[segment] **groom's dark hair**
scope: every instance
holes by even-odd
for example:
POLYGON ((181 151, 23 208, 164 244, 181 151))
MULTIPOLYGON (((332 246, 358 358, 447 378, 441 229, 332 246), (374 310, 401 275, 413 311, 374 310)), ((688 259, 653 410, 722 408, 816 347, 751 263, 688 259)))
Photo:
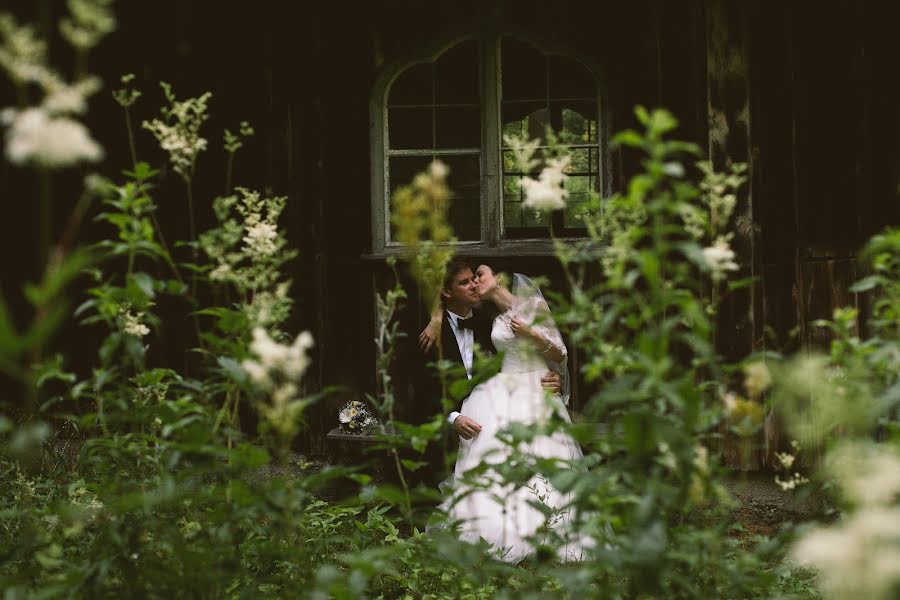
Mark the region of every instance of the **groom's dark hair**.
POLYGON ((443 289, 448 289, 450 288, 455 277, 462 271, 466 269, 472 270, 470 262, 460 257, 453 257, 447 264, 443 281, 443 289))

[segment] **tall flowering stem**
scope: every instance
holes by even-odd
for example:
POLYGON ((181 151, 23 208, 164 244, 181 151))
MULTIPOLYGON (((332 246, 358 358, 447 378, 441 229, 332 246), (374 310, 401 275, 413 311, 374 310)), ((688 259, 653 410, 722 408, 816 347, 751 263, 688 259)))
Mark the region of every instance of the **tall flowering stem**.
MULTIPOLYGON (((100 88, 99 78, 87 76, 84 68, 77 73, 74 83, 66 83, 63 77, 47 64, 47 45, 32 26, 19 26, 11 15, 0 12, 0 68, 8 74, 17 91, 19 102, 18 109, 6 108, 0 112, 0 124, 7 125, 5 155, 12 163, 36 168, 38 174, 39 230, 38 235, 39 247, 38 258, 42 268, 49 256, 52 235, 52 222, 51 171, 69 167, 85 162, 97 162, 103 157, 103 150, 76 116, 85 112, 87 107, 86 99, 100 88), (33 84, 43 93, 43 101, 38 105, 29 107, 27 91, 33 84)), ((95 45, 116 26, 114 19, 81 45, 85 50, 95 45)), ((81 2, 70 2, 71 19, 64 19, 63 23, 80 22, 81 2)), ((110 13, 101 8, 95 16, 110 17, 110 13)))
POLYGON ((310 332, 301 332, 289 346, 273 339, 263 327, 257 327, 253 331, 250 347, 253 357, 243 360, 242 366, 252 385, 258 391, 256 407, 262 418, 264 429, 272 433, 276 455, 281 461, 286 457, 292 440, 298 430, 301 413, 312 401, 301 396, 299 383, 310 363, 307 352, 314 345, 310 332))
POLYGON ((114 100, 123 108, 130 151, 133 167, 137 165, 138 161, 133 128, 130 110, 143 93, 131 87, 134 77, 133 73, 129 73, 122 76, 120 80, 124 87, 112 92, 114 100))
MULTIPOLYGON (((446 165, 438 161, 433 161, 426 172, 418 174, 411 184, 397 189, 392 198, 391 222, 394 226, 394 238, 404 244, 404 258, 430 314, 438 307, 446 266, 453 256, 456 239, 447 221, 450 197, 446 181, 449 171, 446 165)), ((379 347, 379 369, 382 404, 390 412, 393 407, 393 396, 388 369, 392 355, 389 349, 397 337, 396 324, 391 325, 390 318, 401 298, 396 288, 383 297, 377 296, 378 309, 379 337, 375 340, 379 347)), ((413 447, 424 452, 427 438, 433 441, 439 438, 444 417, 438 416, 438 421, 422 425, 414 436, 413 447)), ((402 462, 394 449, 394 458, 403 486, 407 517, 413 519, 408 487, 402 473, 402 462)), ((448 380, 446 370, 439 367, 441 399, 448 398, 448 380)), ((441 345, 437 344, 438 366, 442 363, 443 355, 441 345)), ((407 463, 410 467, 419 468, 424 463, 407 463)))
MULTIPOLYGON (((278 227, 278 220, 285 206, 286 197, 263 197, 257 192, 238 187, 237 194, 214 199, 213 209, 219 225, 199 235, 198 246, 211 261, 206 277, 214 290, 224 296, 227 305, 206 310, 200 313, 221 317, 216 321, 220 336, 206 336, 210 351, 220 355, 220 364, 229 364, 242 359, 243 344, 234 340, 243 340, 258 328, 277 337, 281 324, 289 317, 293 301, 289 293, 291 280, 282 278, 281 267, 297 255, 296 250, 288 249, 285 235, 278 227), (233 305, 231 299, 234 292, 237 296, 237 302, 233 305)), ((234 389, 228 393, 216 423, 216 428, 226 415, 233 426, 238 426, 238 407, 241 400, 240 390, 234 389)))
POLYGON ((237 187, 237 195, 219 197, 212 203, 218 226, 199 235, 199 246, 212 262, 208 277, 212 284, 237 292, 244 313, 252 326, 277 327, 287 318, 292 302, 288 293, 291 280, 282 280, 280 270, 285 263, 297 256, 296 250, 289 249, 284 233, 278 226, 278 221, 285 207, 287 197, 263 197, 259 192, 237 187))
POLYGON ((248 122, 244 121, 240 123, 237 133, 232 133, 229 129, 225 129, 223 136, 224 147, 228 155, 226 168, 225 185, 225 194, 230 193, 232 188, 232 181, 233 165, 235 154, 243 145, 243 140, 255 134, 254 129, 250 126, 248 122))
MULTIPOLYGON (((394 273, 396 282, 393 288, 382 294, 376 294, 376 335, 375 339, 378 377, 378 392, 376 396, 368 398, 382 416, 382 422, 394 423, 395 417, 394 411, 395 403, 390 367, 393 361, 396 343, 403 334, 398 329, 398 324, 393 318, 407 296, 396 276, 395 261, 392 257, 388 262, 394 273)), ((412 506, 409 487, 396 443, 390 445, 390 450, 402 489, 404 501, 404 509, 408 522, 412 525, 412 506)), ((387 431, 382 427, 382 434, 388 435, 387 431)))
POLYGON ((114 0, 68 0, 69 16, 61 20, 59 26, 61 35, 76 50, 76 76, 86 72, 88 52, 94 47, 107 35, 115 30, 117 22, 111 8, 114 0))
MULTIPOLYGON (((189 233, 193 252, 196 259, 196 231, 192 189, 192 182, 198 154, 207 148, 207 140, 200 136, 201 127, 208 118, 207 108, 211 93, 207 92, 195 98, 191 98, 181 101, 177 100, 171 85, 165 82, 160 83, 165 97, 169 104, 161 109, 161 118, 143 122, 142 127, 150 131, 157 140, 163 150, 167 152, 173 169, 185 181, 188 203, 189 233)), ((192 277, 192 292, 196 290, 196 277, 192 277)))
POLYGON ((404 245, 404 256, 426 302, 431 302, 438 298, 447 264, 454 254, 455 237, 447 221, 450 197, 446 181, 449 170, 442 162, 434 161, 426 172, 417 175, 412 184, 396 189, 392 201, 391 223, 395 226, 395 239, 404 245))

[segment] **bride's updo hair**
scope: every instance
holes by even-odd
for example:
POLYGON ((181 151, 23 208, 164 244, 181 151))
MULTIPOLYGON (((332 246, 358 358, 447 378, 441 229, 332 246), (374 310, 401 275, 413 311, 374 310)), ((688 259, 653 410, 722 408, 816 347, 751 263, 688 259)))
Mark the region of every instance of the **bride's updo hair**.
POLYGON ((490 269, 494 276, 503 287, 510 289, 513 281, 513 270, 501 259, 486 259, 488 260, 479 261, 478 266, 483 265, 490 269))

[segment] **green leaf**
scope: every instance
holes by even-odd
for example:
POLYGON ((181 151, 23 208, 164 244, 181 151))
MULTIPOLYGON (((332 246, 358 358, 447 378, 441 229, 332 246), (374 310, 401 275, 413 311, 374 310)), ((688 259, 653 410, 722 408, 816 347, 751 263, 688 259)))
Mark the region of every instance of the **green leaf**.
POLYGON ((348 478, 359 484, 364 486, 370 484, 373 478, 370 475, 357 473, 349 474, 348 478))
POLYGON ((118 349, 124 335, 119 332, 115 332, 108 336, 101 345, 98 353, 102 363, 109 364, 114 354, 118 349))
POLYGON ((729 281, 727 288, 732 291, 745 288, 750 287, 755 283, 762 279, 758 276, 752 276, 737 280, 729 281))
POLYGON ((49 271, 40 284, 25 284, 23 291, 25 296, 35 307, 44 307, 61 294, 65 286, 81 273, 94 259, 88 250, 82 248, 74 251, 56 268, 49 271))
POLYGON ((652 451, 656 446, 656 433, 651 420, 648 415, 637 412, 631 412, 626 414, 623 423, 623 428, 625 440, 630 453, 635 454, 643 454, 652 451))
POLYGON ((95 368, 92 373, 95 390, 98 392, 102 390, 108 382, 112 380, 116 373, 116 369, 95 368))
POLYGON ((428 463, 423 461, 419 461, 406 459, 401 459, 401 463, 405 469, 414 472, 418 470, 423 467, 428 465, 428 463))
POLYGON ((155 281, 151 276, 143 272, 137 272, 129 275, 127 285, 130 295, 135 296, 140 296, 143 301, 139 303, 143 305, 144 301, 153 299, 155 295, 154 285, 155 281))
POLYGON ((418 435, 413 435, 409 440, 412 448, 416 451, 420 453, 424 452, 427 446, 429 439, 418 435))
POLYGON ((170 294, 177 295, 181 295, 185 293, 188 289, 187 285, 177 280, 170 280, 165 281, 165 291, 170 294))
POLYGON ((224 356, 217 357, 217 362, 222 369, 222 370, 229 378, 237 383, 242 384, 246 382, 248 378, 246 371, 241 366, 239 362, 230 357, 224 356))
POLYGON ((619 133, 614 136, 612 142, 614 146, 619 145, 640 148, 644 146, 644 139, 638 132, 628 129, 630 130, 625 130, 619 133))
POLYGON ((130 178, 140 182, 146 181, 157 175, 159 171, 152 169, 148 163, 144 162, 138 162, 135 166, 133 171, 124 170, 123 174, 130 178))
POLYGON ((658 134, 662 134, 667 133, 677 127, 678 122, 672 114, 663 109, 657 109, 652 111, 648 129, 658 134))
POLYGON ((187 428, 203 418, 201 415, 192 414, 182 418, 172 423, 166 424, 162 429, 161 434, 163 438, 170 437, 172 433, 187 428))
POLYGON ((583 474, 576 470, 565 470, 555 473, 551 479, 553 486, 562 493, 567 493, 571 491, 583 474))
POLYGON ((64 320, 69 314, 68 305, 64 303, 56 303, 44 312, 43 317, 34 321, 29 329, 22 338, 24 350, 42 346, 49 340, 52 335, 56 333, 64 320))
POLYGON ((47 382, 53 380, 58 380, 70 384, 76 382, 76 376, 72 373, 66 372, 62 369, 63 357, 61 354, 57 354, 52 358, 37 364, 33 367, 36 377, 35 386, 39 389, 47 382))
POLYGON ((242 443, 229 452, 230 461, 233 466, 240 468, 258 468, 269 463, 271 458, 267 450, 264 448, 245 443, 242 443))
POLYGON ((858 293, 868 291, 883 284, 884 278, 879 275, 870 275, 854 283, 850 288, 850 292, 858 293))
POLYGON ((667 141, 664 145, 667 154, 681 153, 685 153, 697 156, 702 156, 703 152, 700 147, 693 143, 674 140, 671 141, 667 141))
POLYGON ((635 105, 634 112, 638 120, 642 125, 647 126, 650 124, 650 116, 646 108, 642 105, 635 105))
POLYGON ((449 387, 449 392, 451 397, 458 400, 467 396, 473 387, 472 381, 466 378, 460 378, 453 382, 449 387))

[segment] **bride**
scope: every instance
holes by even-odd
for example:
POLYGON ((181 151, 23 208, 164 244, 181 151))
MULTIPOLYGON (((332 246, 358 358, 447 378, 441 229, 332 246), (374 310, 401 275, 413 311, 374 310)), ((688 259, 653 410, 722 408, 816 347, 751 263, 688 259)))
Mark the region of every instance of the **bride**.
MULTIPOLYGON (((539 288, 523 274, 515 274, 511 291, 489 265, 481 264, 475 272, 475 285, 482 300, 493 303, 499 313, 493 321, 491 336, 493 344, 504 356, 500 373, 476 387, 462 405, 460 413, 482 425, 481 431, 471 439, 461 438, 452 482, 448 482, 452 492, 442 505, 450 521, 460 523, 460 538, 476 544, 482 538, 493 546, 504 561, 518 563, 534 551, 533 541, 548 533, 559 540, 558 558, 562 561, 581 560, 590 542, 579 537, 573 527, 577 514, 570 506, 571 498, 555 489, 545 477, 535 474, 524 484, 507 483, 499 472, 511 463, 513 452, 511 446, 501 440, 501 432, 514 423, 537 426, 545 425, 554 417, 570 422, 564 402, 568 397, 567 350, 539 288), (539 381, 548 366, 562 375, 561 395, 547 393, 539 381)), ((540 434, 516 445, 519 453, 539 459, 555 459, 564 463, 582 458, 582 452, 573 437, 556 430, 553 434, 540 434)))

